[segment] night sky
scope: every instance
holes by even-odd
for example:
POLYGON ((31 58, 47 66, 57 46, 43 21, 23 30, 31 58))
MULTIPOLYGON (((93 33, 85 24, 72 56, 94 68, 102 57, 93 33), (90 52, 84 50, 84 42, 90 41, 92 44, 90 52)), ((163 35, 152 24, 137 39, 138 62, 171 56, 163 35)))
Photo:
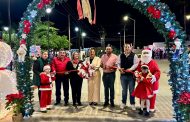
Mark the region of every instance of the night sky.
MULTIPOLYGON (((136 45, 141 47, 145 45, 151 44, 154 42, 164 42, 162 35, 158 34, 156 30, 146 17, 142 15, 136 10, 130 6, 120 1, 114 0, 109 0, 109 5, 107 0, 96 0, 97 12, 97 25, 91 25, 85 20, 79 21, 76 9, 76 0, 69 0, 66 2, 64 2, 60 5, 56 5, 52 12, 50 16, 50 21, 54 22, 56 27, 60 29, 59 33, 60 35, 65 34, 67 35, 68 31, 68 20, 67 15, 70 14, 71 16, 71 40, 74 46, 77 40, 76 35, 74 31, 74 27, 78 26, 84 30, 87 34, 87 38, 85 40, 85 47, 96 46, 100 46, 100 31, 105 30, 106 34, 106 44, 110 43, 118 48, 119 44, 119 35, 116 33, 120 32, 123 36, 123 27, 124 25, 122 21, 122 16, 127 15, 136 20, 136 45)), ((11 13, 12 25, 15 30, 17 29, 18 23, 23 14, 27 7, 27 5, 33 0, 11 0, 11 13)), ((8 0, 0 0, 0 28, 2 31, 2 27, 8 25, 8 19, 7 8, 8 0)), ((179 22, 183 27, 183 8, 178 5, 174 0, 162 0, 163 2, 167 1, 166 3, 171 7, 171 11, 175 13, 179 22)), ((126 30, 127 42, 133 42, 133 21, 128 21, 126 25, 126 30)), ((43 20, 47 20, 47 16, 41 19, 43 20)), ((190 22, 187 22, 187 28, 190 24, 190 22)), ((188 8, 186 13, 190 12, 188 8)), ((186 30, 189 31, 189 29, 186 30)), ((123 42, 123 37, 122 40, 123 42)))

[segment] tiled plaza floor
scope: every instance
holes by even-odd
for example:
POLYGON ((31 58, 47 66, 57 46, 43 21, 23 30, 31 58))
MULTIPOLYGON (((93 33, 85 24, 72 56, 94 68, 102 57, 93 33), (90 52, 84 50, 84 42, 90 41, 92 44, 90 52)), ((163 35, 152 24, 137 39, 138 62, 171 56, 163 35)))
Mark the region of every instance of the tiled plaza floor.
MULTIPOLYGON (((54 109, 48 111, 48 113, 44 113, 38 112, 39 108, 39 104, 37 100, 38 99, 37 95, 37 91, 35 91, 35 99, 34 97, 35 105, 35 109, 36 111, 30 119, 24 120, 27 122, 77 122, 75 121, 84 122, 111 122, 125 122, 123 121, 130 122, 162 122, 171 122, 175 121, 173 118, 173 113, 171 99, 171 94, 170 87, 167 82, 168 79, 167 74, 163 73, 168 71, 168 67, 169 65, 168 61, 164 60, 160 61, 157 61, 161 69, 162 75, 161 74, 160 84, 159 95, 158 93, 157 99, 156 112, 149 117, 145 117, 138 115, 138 111, 133 111, 131 110, 129 104, 128 107, 124 110, 120 110, 119 106, 121 102, 121 86, 119 76, 120 78, 118 71, 117 73, 115 85, 115 101, 116 107, 114 108, 106 107, 108 108, 103 108, 102 104, 103 104, 104 99, 103 84, 101 84, 101 102, 99 106, 93 107, 89 106, 87 102, 88 93, 87 92, 87 83, 86 79, 83 83, 82 92, 82 98, 83 106, 78 107, 76 108, 72 106, 71 99, 69 100, 70 104, 70 105, 66 107, 62 105, 54 107, 54 109)), ((136 105, 138 108, 139 104, 139 100, 137 99, 136 99, 136 105)), ((55 96, 53 93, 53 98, 55 98, 55 96)), ((70 93, 70 99, 71 97, 71 91, 70 93)))

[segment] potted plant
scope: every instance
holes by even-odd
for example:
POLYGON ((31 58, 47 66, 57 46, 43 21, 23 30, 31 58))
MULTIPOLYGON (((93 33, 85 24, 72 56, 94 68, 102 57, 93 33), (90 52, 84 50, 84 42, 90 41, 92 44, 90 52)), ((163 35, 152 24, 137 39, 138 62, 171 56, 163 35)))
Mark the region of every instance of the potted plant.
POLYGON ((12 117, 13 122, 21 122, 23 118, 21 111, 24 103, 24 97, 22 93, 21 92, 14 94, 10 94, 6 96, 6 100, 7 100, 5 108, 8 110, 12 109, 11 108, 13 109, 13 113, 14 113, 12 117))
POLYGON ((177 102, 179 103, 181 111, 185 114, 184 115, 186 121, 190 121, 190 93, 188 92, 182 92, 179 97, 179 98, 177 102))

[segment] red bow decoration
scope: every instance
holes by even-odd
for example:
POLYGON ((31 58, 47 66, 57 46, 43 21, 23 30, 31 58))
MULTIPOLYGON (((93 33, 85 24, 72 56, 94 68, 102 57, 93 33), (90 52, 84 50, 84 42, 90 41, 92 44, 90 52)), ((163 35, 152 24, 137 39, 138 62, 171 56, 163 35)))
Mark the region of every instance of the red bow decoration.
POLYGON ((181 93, 177 102, 181 104, 186 104, 184 105, 190 104, 190 93, 188 92, 184 92, 182 93, 181 93))
POLYGON ((27 34, 30 32, 30 28, 31 24, 29 20, 24 20, 23 23, 24 27, 23 31, 26 35, 27 34))
POLYGON ((161 11, 160 10, 155 8, 155 7, 151 5, 151 6, 148 7, 147 10, 148 13, 151 14, 152 17, 156 19, 159 19, 161 16, 161 11))

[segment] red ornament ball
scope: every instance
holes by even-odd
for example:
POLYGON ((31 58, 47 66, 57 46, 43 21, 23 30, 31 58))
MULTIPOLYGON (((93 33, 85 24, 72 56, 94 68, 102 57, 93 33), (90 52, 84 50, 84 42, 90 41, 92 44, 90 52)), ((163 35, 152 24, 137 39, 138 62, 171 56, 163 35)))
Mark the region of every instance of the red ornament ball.
POLYGON ((45 3, 41 2, 39 4, 38 2, 37 8, 41 10, 44 6, 44 4, 45 3))
POLYGON ((175 35, 176 37, 176 32, 174 30, 170 30, 169 35, 168 33, 168 37, 171 39, 174 39, 175 35))

